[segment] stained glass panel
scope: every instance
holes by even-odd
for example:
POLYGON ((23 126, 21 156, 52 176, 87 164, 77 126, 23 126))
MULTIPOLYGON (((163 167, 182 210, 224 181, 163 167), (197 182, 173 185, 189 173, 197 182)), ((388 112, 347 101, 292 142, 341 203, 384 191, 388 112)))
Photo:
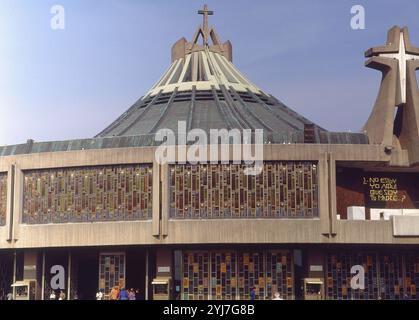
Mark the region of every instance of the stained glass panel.
POLYGON ((99 265, 99 289, 103 291, 105 296, 105 299, 109 299, 110 291, 111 293, 112 288, 116 286, 120 289, 125 288, 125 268, 126 270, 125 261, 125 253, 105 254, 100 254, 99 265))
POLYGON ((152 165, 122 165, 120 166, 110 166, 75 168, 53 169, 28 171, 24 172, 24 202, 23 223, 38 224, 95 221, 111 221, 151 219, 152 211, 152 165))
POLYGON ((327 259, 326 288, 326 294, 328 299, 377 299, 396 300, 413 298, 417 297, 416 289, 419 282, 419 255, 414 252, 393 252, 371 253, 360 253, 340 252, 342 253, 328 254, 327 259), (363 267, 365 274, 364 289, 352 289, 351 280, 355 275, 359 275, 358 270, 351 275, 351 268, 356 265, 363 267))
POLYGON ((381 256, 380 263, 380 290, 382 299, 398 300, 403 299, 403 290, 404 283, 403 279, 402 262, 402 256, 399 254, 393 253, 395 254, 385 254, 381 256))
POLYGON ((7 174, 5 173, 0 173, 0 226, 4 226, 6 222, 7 194, 7 174))
POLYGON ((379 278, 377 262, 377 255, 374 253, 347 253, 343 252, 338 254, 329 254, 327 257, 326 295, 328 299, 338 300, 369 299, 377 299, 379 294, 379 278), (351 274, 351 268, 354 266, 362 266, 365 272, 364 289, 352 289, 351 282, 352 279, 358 272, 351 274))
POLYGON ((234 300, 239 299, 248 300, 250 297, 250 288, 255 286, 256 299, 260 299, 271 298, 273 293, 279 291, 283 299, 293 299, 294 295, 294 281, 292 265, 291 251, 266 251, 244 252, 232 250, 229 251, 188 251, 183 253, 183 264, 182 299, 187 300, 234 300))
POLYGON ((318 189, 317 166, 315 162, 265 162, 262 173, 258 176, 244 175, 245 166, 232 164, 218 165, 170 165, 169 183, 170 191, 170 217, 177 219, 197 219, 202 218, 207 219, 230 218, 313 218, 318 217, 318 189))
POLYGON ((419 294, 418 290, 419 284, 419 254, 417 253, 410 253, 406 255, 406 277, 404 283, 405 281, 405 293, 406 291, 408 297, 414 299, 419 299, 419 294))

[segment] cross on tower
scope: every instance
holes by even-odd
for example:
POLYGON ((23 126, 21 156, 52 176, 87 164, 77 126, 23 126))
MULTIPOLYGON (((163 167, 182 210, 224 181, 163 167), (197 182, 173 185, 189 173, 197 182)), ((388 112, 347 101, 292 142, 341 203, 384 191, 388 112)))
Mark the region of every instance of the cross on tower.
POLYGON ((417 83, 416 70, 419 69, 419 48, 412 46, 407 28, 402 28, 395 26, 389 30, 386 45, 373 48, 366 51, 365 55, 368 59, 365 66, 378 70, 382 72, 382 78, 379 93, 375 105, 367 122, 363 128, 364 132, 368 134, 370 144, 379 144, 384 146, 391 151, 388 147, 407 151, 408 160, 410 164, 419 163, 419 94, 417 88, 417 83))
POLYGON ((415 48, 409 52, 408 47, 410 50, 411 46, 409 40, 405 38, 404 31, 397 31, 395 38, 391 39, 387 45, 388 46, 370 49, 367 53, 367 56, 376 56, 390 59, 394 59, 398 61, 397 89, 398 90, 397 105, 402 105, 406 103, 407 89, 406 81, 407 71, 407 61, 419 60, 419 54, 415 48), (400 36, 396 35, 399 32, 400 36))
POLYGON ((207 45, 208 43, 209 33, 208 20, 208 16, 214 14, 214 11, 212 11, 208 10, 208 6, 205 4, 203 10, 199 10, 198 13, 198 14, 203 15, 203 29, 204 45, 207 45))

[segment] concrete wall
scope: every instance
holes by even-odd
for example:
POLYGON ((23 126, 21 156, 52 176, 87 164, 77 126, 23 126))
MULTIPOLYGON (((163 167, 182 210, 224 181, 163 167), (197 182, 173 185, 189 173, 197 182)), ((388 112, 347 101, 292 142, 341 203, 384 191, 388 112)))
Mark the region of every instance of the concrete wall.
POLYGON ((319 200, 320 218, 311 220, 266 220, 262 219, 248 220, 169 220, 168 173, 168 165, 158 165, 154 159, 154 147, 78 151, 34 154, 4 157, 0 157, 0 172, 6 171, 10 174, 14 169, 14 179, 9 179, 9 187, 14 191, 8 193, 8 209, 6 226, 0 228, 0 248, 29 248, 149 244, 252 243, 312 244, 359 243, 374 244, 419 243, 419 237, 394 237, 391 221, 336 221, 336 187, 335 170, 337 161, 346 161, 382 165, 390 162, 391 156, 386 154, 382 146, 364 145, 264 145, 264 161, 317 161, 319 170, 319 200), (37 169, 122 164, 133 164, 135 163, 153 163, 153 215, 150 221, 78 223, 47 225, 24 225, 20 223, 23 209, 23 171, 31 169, 37 169), (159 180, 164 188, 159 189, 159 180))

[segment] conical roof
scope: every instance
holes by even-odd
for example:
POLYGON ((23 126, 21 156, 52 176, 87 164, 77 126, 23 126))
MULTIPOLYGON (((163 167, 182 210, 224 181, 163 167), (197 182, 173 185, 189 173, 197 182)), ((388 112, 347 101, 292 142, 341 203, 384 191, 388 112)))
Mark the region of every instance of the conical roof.
POLYGON ((222 44, 214 28, 208 29, 208 16, 213 13, 206 7, 198 12, 204 15, 204 22, 197 30, 191 42, 183 38, 177 41, 172 48, 172 63, 155 85, 140 99, 109 126, 93 138, 59 141, 36 142, 29 138, 27 143, 0 147, 0 156, 66 151, 153 146, 159 145, 161 142, 155 140, 155 133, 160 129, 171 129, 177 133, 179 120, 186 122, 188 130, 198 128, 208 131, 212 129, 264 129, 264 143, 311 143, 334 144, 369 144, 368 136, 363 133, 330 132, 317 125, 286 106, 273 96, 266 93, 248 80, 232 63, 232 46, 229 40, 222 44), (203 40, 202 44, 197 43, 201 37, 203 40))
POLYGON ((160 129, 170 129, 176 132, 178 127, 178 121, 186 121, 188 130, 199 128, 209 132, 210 129, 264 129, 265 143, 302 143, 306 142, 317 143, 366 143, 365 136, 356 134, 343 134, 333 135, 289 108, 274 97, 265 93, 259 88, 248 80, 232 63, 232 46, 229 40, 222 44, 214 28, 208 29, 208 15, 213 13, 206 7, 199 13, 204 15, 204 24, 199 26, 191 42, 187 42, 185 38, 178 40, 172 48, 172 62, 167 70, 145 96, 139 99, 136 103, 96 137, 152 136, 160 129), (197 43, 201 36, 203 40, 202 44, 197 43))

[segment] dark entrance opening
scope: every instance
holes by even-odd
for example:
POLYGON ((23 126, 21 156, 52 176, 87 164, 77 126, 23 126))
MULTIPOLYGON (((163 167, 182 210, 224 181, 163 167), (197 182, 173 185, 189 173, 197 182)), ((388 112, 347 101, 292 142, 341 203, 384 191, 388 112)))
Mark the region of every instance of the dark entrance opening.
POLYGON ((304 270, 303 265, 305 265, 303 262, 304 256, 302 250, 298 249, 294 250, 294 272, 295 282, 294 280, 295 298, 297 300, 303 300, 304 298, 303 290, 304 270))
MULTIPOLYGON (((45 272, 44 295, 44 299, 49 299, 52 292, 55 292, 57 300, 60 292, 60 291, 64 291, 65 294, 67 294, 68 277, 69 272, 68 267, 68 259, 69 255, 68 251, 57 249, 53 249, 45 252, 45 272), (62 283, 55 276, 60 272, 57 268, 57 266, 64 268, 64 278, 62 283)), ((27 277, 24 270, 24 277, 27 278, 27 277)))
POLYGON ((12 291, 11 288, 13 277, 13 254, 11 253, 7 253, 3 254, 0 254, 0 300, 6 300, 7 294, 12 291))
POLYGON ((74 254, 77 258, 77 293, 78 299, 83 300, 95 300, 98 288, 99 270, 99 252, 79 252, 74 254))
POLYGON ((145 250, 132 248, 126 250, 126 290, 132 289, 136 290, 138 289, 140 294, 139 297, 140 301, 145 299, 145 277, 146 271, 145 262, 146 264, 145 257, 145 250))

